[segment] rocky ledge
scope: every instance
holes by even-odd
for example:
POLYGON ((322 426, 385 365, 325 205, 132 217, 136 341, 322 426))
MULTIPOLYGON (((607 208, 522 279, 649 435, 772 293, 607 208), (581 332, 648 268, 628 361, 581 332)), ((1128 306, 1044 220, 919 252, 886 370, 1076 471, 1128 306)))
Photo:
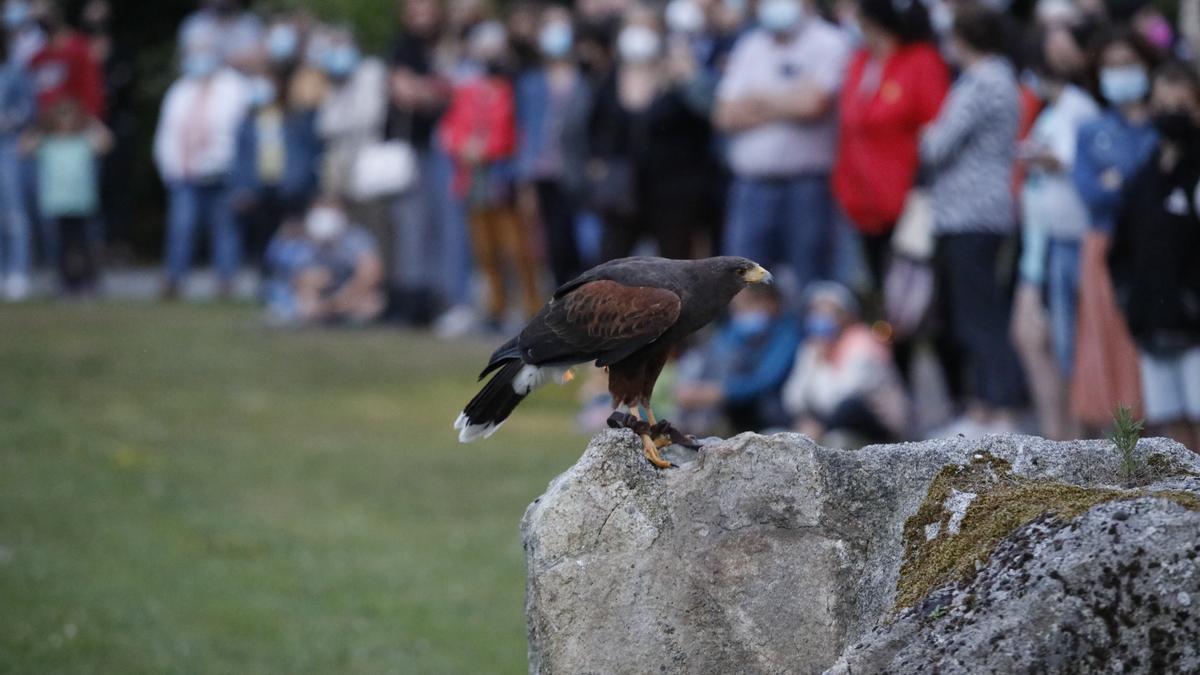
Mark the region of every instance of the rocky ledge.
POLYGON ((1022 435, 877 446, 852 451, 824 448, 797 434, 743 435, 706 446, 678 469, 658 471, 646 464, 634 435, 620 429, 597 435, 577 464, 554 480, 526 512, 521 528, 527 561, 527 613, 530 673, 862 673, 955 672, 1189 672, 1200 667, 1200 457, 1163 438, 1141 440, 1130 463, 1107 441, 1057 443, 1022 435))

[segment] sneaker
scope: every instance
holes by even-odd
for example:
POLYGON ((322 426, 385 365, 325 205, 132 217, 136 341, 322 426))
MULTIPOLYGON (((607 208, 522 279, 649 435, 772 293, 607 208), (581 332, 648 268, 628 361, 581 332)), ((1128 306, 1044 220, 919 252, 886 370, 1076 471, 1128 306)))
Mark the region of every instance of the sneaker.
POLYGON ((476 314, 471 307, 464 305, 458 305, 445 312, 434 322, 433 331, 438 338, 456 338, 466 336, 474 330, 477 322, 476 314))
POLYGON ((31 291, 31 283, 28 275, 17 274, 8 276, 4 284, 4 296, 7 301, 14 302, 19 302, 28 299, 31 291))

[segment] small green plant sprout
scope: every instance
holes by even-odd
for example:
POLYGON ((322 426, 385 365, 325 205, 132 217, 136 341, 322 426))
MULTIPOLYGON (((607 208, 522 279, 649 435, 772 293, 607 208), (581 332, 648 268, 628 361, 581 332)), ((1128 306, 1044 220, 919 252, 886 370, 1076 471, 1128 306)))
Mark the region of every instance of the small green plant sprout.
POLYGON ((1114 429, 1110 439, 1120 454, 1120 469, 1124 482, 1128 485, 1133 483, 1135 479, 1141 472, 1143 463, 1135 457, 1134 452, 1144 427, 1143 420, 1135 419, 1130 408, 1121 404, 1114 413, 1114 429))

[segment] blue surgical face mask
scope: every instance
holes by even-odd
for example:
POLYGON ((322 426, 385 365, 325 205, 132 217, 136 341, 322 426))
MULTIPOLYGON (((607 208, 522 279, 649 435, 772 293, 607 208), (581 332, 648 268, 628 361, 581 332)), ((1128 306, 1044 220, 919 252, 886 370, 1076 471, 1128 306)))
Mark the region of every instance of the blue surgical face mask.
POLYGON ((539 33, 539 47, 544 56, 554 59, 560 59, 569 55, 573 44, 573 31, 569 24, 562 22, 556 22, 545 25, 539 33))
POLYGON ((834 317, 824 313, 815 313, 808 316, 805 324, 806 332, 809 338, 818 339, 829 341, 837 337, 839 330, 838 322, 834 317))
POLYGON ((758 5, 757 17, 761 26, 769 31, 777 33, 785 33, 796 27, 803 19, 804 11, 800 4, 799 0, 764 0, 758 5))
POLYGON ((324 55, 323 64, 326 73, 336 79, 343 79, 349 77, 358 65, 361 57, 357 48, 352 45, 341 45, 331 49, 324 55))
POLYGON ((23 26, 29 21, 29 5, 25 2, 17 1, 15 2, 11 1, 5 4, 4 13, 4 22, 6 27, 10 29, 15 29, 23 26))
POLYGON ((299 44, 299 36, 297 30, 291 25, 277 25, 270 30, 267 36, 266 45, 268 54, 271 60, 278 62, 291 60, 296 55, 299 44))
POLYGON ((753 310, 734 314, 731 318, 731 325, 736 334, 747 337, 758 335, 767 329, 770 322, 770 313, 760 310, 753 310))
POLYGON ((1101 92, 1105 99, 1116 105, 1141 101, 1145 98, 1149 90, 1149 79, 1146 69, 1139 65, 1102 68, 1099 75, 1101 92))
POLYGON ((214 53, 206 52, 197 52, 189 54, 185 57, 182 63, 182 70, 185 76, 195 78, 202 78, 210 76, 220 68, 221 64, 221 60, 219 56, 214 53))

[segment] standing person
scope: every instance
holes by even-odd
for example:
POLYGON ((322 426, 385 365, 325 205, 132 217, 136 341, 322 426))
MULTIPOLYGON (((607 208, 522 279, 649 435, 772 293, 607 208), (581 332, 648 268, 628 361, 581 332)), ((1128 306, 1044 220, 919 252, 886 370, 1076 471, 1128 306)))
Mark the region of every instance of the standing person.
POLYGON ((690 258, 709 253, 722 204, 718 195, 719 167, 712 152, 713 139, 708 110, 691 93, 701 74, 690 54, 673 56, 690 59, 686 65, 675 63, 665 54, 657 17, 645 8, 631 9, 617 40, 619 63, 613 75, 599 88, 589 124, 589 149, 593 157, 588 168, 591 198, 605 225, 600 255, 606 260, 631 255, 642 234, 653 233, 660 255, 670 258, 690 258))
POLYGON ((347 29, 338 29, 327 32, 325 44, 318 49, 321 66, 331 85, 319 109, 316 121, 318 133, 325 147, 321 171, 321 190, 340 198, 353 221, 367 228, 379 243, 389 274, 394 267, 391 225, 386 202, 358 194, 354 180, 355 165, 364 149, 383 140, 387 115, 387 68, 379 58, 363 56, 351 32, 347 29))
POLYGON ((38 170, 38 203, 40 216, 47 220, 53 220, 60 235, 59 268, 62 290, 69 295, 93 294, 98 291, 99 278, 98 255, 95 244, 88 235, 88 223, 99 211, 100 206, 98 169, 100 156, 111 148, 112 139, 107 129, 84 111, 76 101, 65 99, 60 101, 43 117, 43 132, 30 138, 30 147, 36 151, 38 170))
POLYGON ((1101 117, 1081 126, 1072 177, 1088 210, 1091 226, 1082 243, 1076 347, 1070 390, 1070 409, 1072 416, 1094 431, 1109 426, 1116 406, 1125 404, 1137 412, 1141 406, 1141 387, 1136 348, 1115 303, 1111 279, 1106 261, 1112 230, 1126 184, 1152 154, 1157 140, 1146 99, 1149 93, 1149 74, 1154 62, 1153 50, 1128 30, 1116 29, 1100 35, 1092 49, 1092 69, 1101 94, 1108 104, 1101 117))
POLYGON ((516 168, 522 191, 532 191, 546 240, 549 263, 556 285, 562 285, 583 271, 575 229, 585 160, 587 115, 591 105, 591 92, 573 57, 574 39, 570 13, 563 7, 548 7, 543 13, 538 42, 543 61, 542 66, 523 75, 517 83, 517 104, 518 124, 521 141, 517 151, 516 168))
POLYGON ((85 112, 100 121, 105 118, 105 92, 102 65, 95 57, 88 39, 69 25, 57 4, 51 3, 45 6, 42 22, 47 35, 47 41, 43 48, 34 55, 30 63, 30 71, 34 81, 39 111, 44 112, 51 109, 62 100, 69 99, 78 102, 85 112))
POLYGON ((834 194, 859 233, 876 288, 881 289, 891 235, 915 181, 918 167, 917 145, 920 131, 936 117, 949 87, 949 73, 933 41, 933 32, 923 3, 912 2, 903 10, 889 0, 861 0, 858 4, 857 21, 862 33, 862 45, 851 61, 840 97, 840 122, 837 155, 832 177, 834 194))
POLYGON ((1154 76, 1150 104, 1159 141, 1151 161, 1128 179, 1116 220, 1109 259, 1117 297, 1138 348, 1146 418, 1154 433, 1171 437, 1200 453, 1200 189, 1200 80, 1190 66, 1173 61, 1160 67, 1154 76))
POLYGON ((506 268, 510 267, 519 284, 524 313, 530 317, 540 309, 539 271, 533 257, 530 239, 516 212, 512 165, 516 144, 515 108, 512 84, 505 71, 506 43, 505 30, 499 22, 486 22, 475 27, 468 38, 468 52, 477 69, 476 74, 465 78, 455 86, 450 105, 442 121, 439 134, 455 165, 454 185, 456 194, 466 205, 476 261, 488 286, 485 314, 488 328, 501 329, 507 314, 506 268))
POLYGON ((935 240, 934 268, 946 326, 964 361, 968 378, 965 389, 968 399, 961 432, 968 435, 1014 429, 1013 412, 1023 396, 1020 367, 1009 340, 1010 298, 1003 277, 1001 250, 1012 241, 1016 220, 1012 182, 1019 117, 1019 91, 1013 69, 1001 53, 1004 48, 1004 16, 977 4, 964 4, 958 7, 949 43, 962 70, 938 116, 920 138, 920 157, 931 178, 935 240))
POLYGON ((735 178, 731 190, 724 250, 730 254, 747 256, 769 266, 780 262, 790 267, 799 288, 830 275, 835 213, 830 183, 836 144, 836 101, 851 48, 841 30, 825 21, 801 0, 762 0, 757 8, 758 27, 743 36, 735 46, 716 92, 715 123, 729 138, 729 159, 735 178))
POLYGON ((166 253, 166 274, 162 291, 165 298, 172 299, 178 295, 192 262, 195 231, 205 224, 210 232, 210 252, 218 275, 220 296, 229 296, 240 261, 240 240, 230 202, 229 180, 236 152, 238 130, 248 108, 249 94, 245 78, 224 65, 214 43, 198 42, 182 58, 182 76, 166 91, 154 143, 155 161, 168 190, 166 253))
POLYGON ((4 299, 11 301, 22 301, 29 296, 32 238, 25 206, 23 162, 20 150, 20 134, 34 118, 35 105, 32 85, 24 70, 8 51, 8 34, 0 35, 0 132, 0 281, 4 299))
POLYGON ((1075 158, 1079 128, 1099 115, 1099 108, 1089 94, 1073 84, 1051 62, 1046 41, 1031 70, 1037 94, 1046 103, 1019 151, 1025 175, 1022 193, 1022 252, 1019 267, 1020 277, 1013 317, 1013 338, 1030 383, 1042 435, 1062 440, 1074 436, 1067 419, 1067 387, 1073 362, 1079 278, 1080 242, 1089 225, 1089 216, 1070 175, 1075 158), (1043 303, 1049 307, 1049 318, 1044 316, 1043 303))
POLYGON ((250 257, 261 265, 268 244, 283 221, 302 218, 317 188, 321 146, 315 127, 315 110, 296 105, 288 95, 289 81, 285 72, 254 76, 248 83, 250 111, 239 126, 236 152, 231 179, 231 203, 241 225, 243 242, 250 257))
POLYGON ((435 50, 441 37, 443 20, 441 8, 437 0, 407 0, 401 9, 403 26, 393 45, 391 59, 389 136, 409 142, 416 155, 419 178, 413 186, 396 197, 392 206, 396 264, 390 281, 401 320, 416 324, 428 323, 439 301, 448 301, 446 290, 437 277, 450 238, 440 217, 443 211, 437 197, 441 188, 433 141, 437 121, 447 102, 449 90, 448 83, 434 71, 435 50))
POLYGON ((101 195, 102 211, 98 221, 102 223, 105 236, 105 259, 126 262, 133 260, 131 233, 134 206, 125 194, 128 178, 141 158, 139 144, 138 74, 136 52, 125 40, 113 34, 112 6, 110 0, 88 0, 81 11, 80 28, 87 37, 93 57, 101 70, 105 89, 105 124, 113 136, 113 147, 103 158, 101 170, 101 195))

